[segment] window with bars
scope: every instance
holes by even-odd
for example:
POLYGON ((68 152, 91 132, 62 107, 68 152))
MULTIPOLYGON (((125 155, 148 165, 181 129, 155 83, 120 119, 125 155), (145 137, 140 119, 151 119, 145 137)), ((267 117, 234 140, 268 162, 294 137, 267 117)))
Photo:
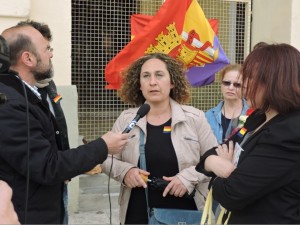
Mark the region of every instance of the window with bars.
MULTIPOLYGON (((104 78, 104 72, 106 64, 130 41, 130 15, 138 13, 149 15, 154 15, 163 3, 163 0, 112 0, 108 1, 104 0, 72 0, 72 84, 77 86, 79 101, 79 132, 90 140, 95 139, 110 130, 115 120, 121 112, 129 106, 120 101, 115 90, 109 90, 105 89, 106 82, 104 78)), ((225 0, 198 0, 207 18, 213 18, 218 19, 218 37, 223 48, 231 63, 242 63, 244 56, 249 52, 250 39, 250 17, 251 1, 225 0)), ((205 111, 210 108, 216 105, 222 98, 220 91, 220 84, 217 75, 214 83, 204 87, 194 88, 191 89, 192 96, 190 104, 205 111)))

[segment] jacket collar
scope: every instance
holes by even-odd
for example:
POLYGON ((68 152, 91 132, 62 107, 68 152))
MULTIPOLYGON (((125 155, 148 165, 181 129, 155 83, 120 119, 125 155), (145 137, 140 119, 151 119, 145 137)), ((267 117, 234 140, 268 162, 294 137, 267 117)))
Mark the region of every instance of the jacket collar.
MULTIPOLYGON (((221 118, 222 108, 224 104, 224 101, 221 101, 218 105, 213 108, 212 111, 218 123, 221 124, 221 118)), ((246 112, 248 108, 248 107, 247 103, 245 99, 242 99, 243 108, 242 109, 241 115, 244 115, 246 112)))
MULTIPOLYGON (((171 98, 170 99, 171 112, 172 120, 172 126, 173 126, 178 123, 186 120, 185 114, 181 106, 181 105, 171 98)), ((139 120, 137 124, 141 129, 145 128, 147 123, 146 116, 139 120)), ((133 109, 135 113, 137 112, 138 108, 135 108, 133 109)), ((143 131, 145 132, 144 129, 143 131)))
POLYGON ((172 115, 172 126, 173 126, 178 123, 181 122, 186 121, 185 113, 184 112, 181 106, 181 105, 171 98, 170 97, 170 102, 172 114, 171 117, 172 115))
POLYGON ((30 101, 32 104, 36 104, 42 101, 25 85, 20 78, 18 78, 16 73, 12 72, 9 72, 9 74, 1 75, 0 76, 0 82, 14 89, 23 96, 24 96, 24 87, 26 92, 29 103, 30 101))

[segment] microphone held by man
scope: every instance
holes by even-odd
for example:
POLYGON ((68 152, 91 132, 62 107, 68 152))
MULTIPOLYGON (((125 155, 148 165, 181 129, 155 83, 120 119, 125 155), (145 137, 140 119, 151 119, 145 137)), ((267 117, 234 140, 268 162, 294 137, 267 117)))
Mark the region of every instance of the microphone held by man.
POLYGON ((140 118, 143 118, 150 110, 150 105, 146 103, 142 105, 137 112, 137 115, 135 117, 125 129, 122 133, 129 133, 136 124, 140 118))

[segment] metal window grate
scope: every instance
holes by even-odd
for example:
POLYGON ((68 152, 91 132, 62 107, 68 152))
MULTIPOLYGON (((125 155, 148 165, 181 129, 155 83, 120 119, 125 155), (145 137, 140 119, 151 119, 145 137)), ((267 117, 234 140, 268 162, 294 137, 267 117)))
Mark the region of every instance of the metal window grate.
MULTIPOLYGON (((106 65, 130 40, 130 15, 136 13, 141 13, 149 15, 154 15, 162 4, 163 0, 72 0, 72 84, 77 85, 79 100, 79 132, 90 140, 97 138, 107 131, 110 130, 115 120, 122 110, 129 107, 120 101, 115 91, 105 89, 104 69, 106 65)), ((213 0, 198 0, 207 18, 217 18, 219 22, 219 39, 231 63, 242 63, 244 56, 249 52, 250 39, 250 19, 249 19, 251 4, 251 0, 247 1, 243 0, 239 1, 213 0)), ((219 84, 217 75, 215 83, 205 87, 197 88, 192 88, 192 100, 190 104, 200 109, 205 110, 217 104, 221 98, 219 84)))

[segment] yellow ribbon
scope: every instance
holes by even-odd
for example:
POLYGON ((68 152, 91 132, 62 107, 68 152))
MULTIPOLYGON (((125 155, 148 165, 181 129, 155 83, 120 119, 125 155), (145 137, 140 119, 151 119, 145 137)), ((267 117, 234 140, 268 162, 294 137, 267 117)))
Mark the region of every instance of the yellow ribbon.
POLYGON ((207 200, 206 198, 205 205, 203 211, 201 220, 200 225, 202 225, 206 224, 211 225, 212 223, 212 187, 209 191, 208 195, 207 196, 207 200))
MULTIPOLYGON (((212 188, 211 188, 208 193, 207 198, 205 202, 205 203, 201 220, 200 225, 211 225, 212 223, 212 205, 213 201, 212 192, 212 188)), ((221 207, 221 211, 218 217, 216 225, 222 225, 222 220, 224 215, 227 210, 223 207, 221 207)), ((224 225, 227 225, 230 217, 231 216, 231 212, 230 211, 227 217, 225 223, 224 221, 224 225)))

